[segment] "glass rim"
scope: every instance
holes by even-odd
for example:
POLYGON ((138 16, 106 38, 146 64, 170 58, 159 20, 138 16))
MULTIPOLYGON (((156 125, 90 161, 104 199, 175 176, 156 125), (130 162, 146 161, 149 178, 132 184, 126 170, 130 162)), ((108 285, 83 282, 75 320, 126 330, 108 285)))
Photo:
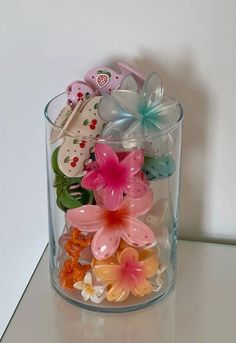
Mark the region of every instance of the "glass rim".
MULTIPOLYGON (((58 94, 50 100, 49 101, 46 105, 44 109, 44 116, 46 120, 46 121, 52 128, 53 129, 67 136, 69 136, 75 138, 80 138, 96 142, 96 143, 115 142, 113 143, 125 141, 132 142, 137 140, 138 139, 142 139, 146 140, 169 134, 170 133, 176 129, 182 124, 183 120, 184 112, 183 114, 183 109, 180 103, 178 101, 176 107, 178 107, 180 112, 179 118, 178 119, 174 124, 167 128, 158 132, 155 134, 151 134, 143 136, 139 136, 128 138, 108 138, 98 137, 94 138, 90 136, 83 135, 72 131, 69 131, 54 123, 50 118, 48 110, 50 105, 58 98, 63 95, 66 95, 66 92, 61 92, 63 93, 58 94)), ((167 99, 167 97, 163 96, 164 99, 167 99)), ((170 98, 173 99, 175 98, 170 98)))

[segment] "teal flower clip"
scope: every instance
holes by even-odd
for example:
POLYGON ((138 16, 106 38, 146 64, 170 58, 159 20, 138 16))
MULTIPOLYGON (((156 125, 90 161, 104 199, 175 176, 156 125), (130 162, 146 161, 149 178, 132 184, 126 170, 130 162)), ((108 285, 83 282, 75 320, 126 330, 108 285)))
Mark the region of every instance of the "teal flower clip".
POLYGON ((123 139, 123 147, 128 149, 139 146, 143 146, 145 154, 151 156, 162 156, 171 152, 174 145, 174 139, 169 129, 177 122, 180 115, 181 109, 179 103, 174 99, 163 97, 163 89, 159 75, 153 72, 145 81, 142 89, 138 92, 138 87, 135 81, 131 76, 127 76, 123 81, 120 90, 111 91, 111 95, 104 94, 98 106, 98 112, 100 116, 107 124, 102 132, 102 137, 108 139, 123 139))
POLYGON ((146 156, 144 160, 144 164, 142 169, 144 173, 148 180, 152 181, 157 180, 161 180, 169 177, 175 172, 176 168, 175 160, 172 158, 170 154, 165 156, 160 157, 156 156, 157 157, 152 157, 146 156))

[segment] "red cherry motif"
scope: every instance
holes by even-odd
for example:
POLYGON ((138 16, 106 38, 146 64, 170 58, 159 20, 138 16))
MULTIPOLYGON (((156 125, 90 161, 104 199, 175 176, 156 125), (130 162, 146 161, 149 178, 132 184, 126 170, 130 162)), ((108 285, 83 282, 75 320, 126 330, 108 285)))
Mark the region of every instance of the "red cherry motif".
POLYGON ((82 148, 86 147, 85 146, 86 141, 82 140, 81 144, 80 142, 80 147, 82 148))
POLYGON ((73 157, 73 162, 78 162, 79 161, 78 157, 73 157))
POLYGON ((92 130, 94 130, 96 127, 97 121, 98 120, 94 119, 91 121, 90 128, 92 130))
POLYGON ((74 162, 71 162, 70 166, 71 164, 71 167, 75 168, 73 167, 76 167, 76 162, 72 161, 74 162))
POLYGON ((79 99, 83 97, 84 94, 82 92, 78 92, 77 95, 77 96, 79 99))

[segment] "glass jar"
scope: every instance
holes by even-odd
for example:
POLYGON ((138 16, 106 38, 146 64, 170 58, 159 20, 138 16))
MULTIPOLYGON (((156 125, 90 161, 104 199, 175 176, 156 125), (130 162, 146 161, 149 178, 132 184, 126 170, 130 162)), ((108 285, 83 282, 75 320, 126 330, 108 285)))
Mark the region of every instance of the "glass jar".
POLYGON ((96 137, 93 131, 95 126, 104 125, 97 120, 97 103, 90 103, 89 115, 93 112, 93 120, 78 117, 74 120, 82 120, 84 126, 89 126, 92 133, 86 136, 79 130, 70 130, 71 112, 69 105, 65 106, 67 99, 66 94, 62 93, 50 101, 45 108, 47 153, 48 199, 50 265, 52 284, 62 297, 77 305, 90 310, 109 312, 123 312, 139 309, 159 301, 169 293, 175 282, 176 247, 179 221, 179 183, 181 146, 182 108, 177 102, 172 111, 172 121, 168 128, 151 135, 135 135, 130 138, 118 138, 96 137))

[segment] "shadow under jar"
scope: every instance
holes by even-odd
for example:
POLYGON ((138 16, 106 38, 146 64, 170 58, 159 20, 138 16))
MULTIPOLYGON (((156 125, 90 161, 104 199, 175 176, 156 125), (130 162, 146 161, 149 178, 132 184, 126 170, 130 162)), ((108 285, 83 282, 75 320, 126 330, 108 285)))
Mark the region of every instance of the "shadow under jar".
POLYGON ((108 312, 121 312, 137 310, 159 301, 168 294, 175 282, 176 245, 179 219, 179 181, 181 146, 182 108, 177 102, 172 110, 172 120, 167 128, 154 134, 141 136, 136 133, 130 138, 109 138, 102 135, 106 123, 99 117, 98 110, 99 101, 96 97, 81 106, 76 116, 66 103, 67 97, 65 93, 57 96, 48 103, 45 109, 46 127, 49 230, 50 265, 52 284, 62 297, 76 305, 90 310, 108 312))

